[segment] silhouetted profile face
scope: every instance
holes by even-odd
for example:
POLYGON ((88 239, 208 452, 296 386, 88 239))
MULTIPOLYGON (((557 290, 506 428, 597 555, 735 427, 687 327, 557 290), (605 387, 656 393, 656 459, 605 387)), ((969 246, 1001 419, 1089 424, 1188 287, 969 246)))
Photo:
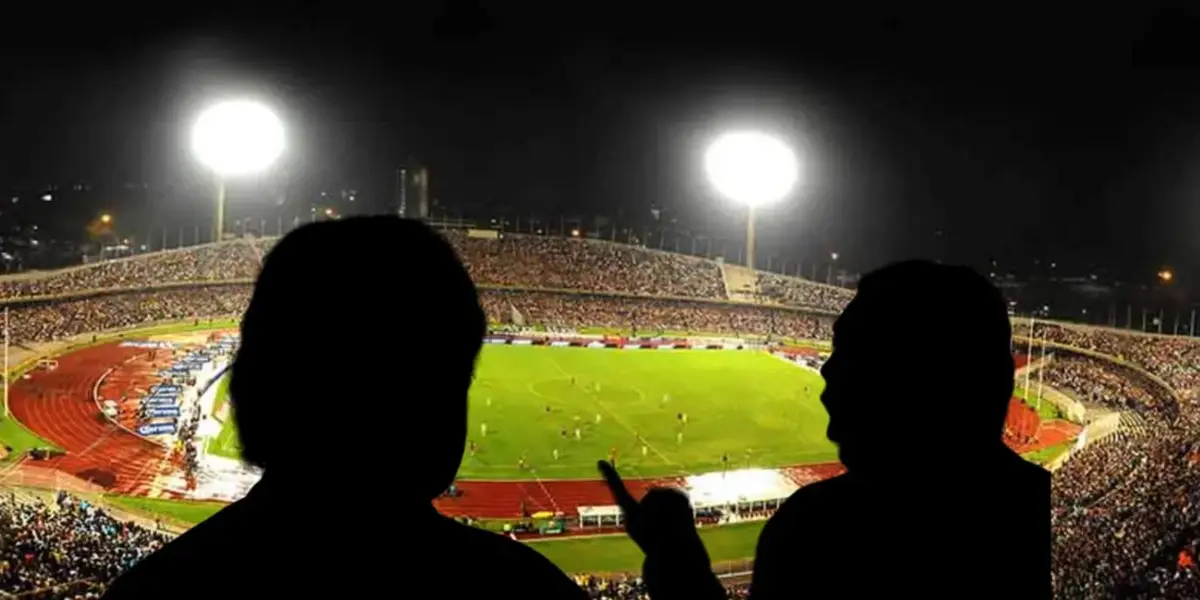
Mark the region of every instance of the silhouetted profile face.
POLYGON ((367 487, 382 481, 403 481, 399 489, 388 493, 405 501, 428 501, 447 488, 457 471, 466 437, 467 395, 486 324, 474 286, 450 245, 422 223, 391 217, 369 217, 310 224, 288 234, 267 255, 242 325, 242 342, 233 366, 230 392, 245 461, 265 467, 274 479, 313 483, 336 477, 340 484, 367 487), (333 471, 309 465, 333 465, 333 471))
POLYGON ((835 323, 832 355, 821 370, 827 384, 821 398, 831 418, 827 437, 838 445, 840 458, 852 472, 894 472, 906 463, 920 469, 912 452, 935 447, 947 452, 969 452, 992 448, 1000 443, 1005 415, 1012 390, 1014 365, 1010 348, 1011 331, 1005 301, 997 289, 970 269, 916 261, 896 264, 868 274, 862 279, 856 296, 835 323))

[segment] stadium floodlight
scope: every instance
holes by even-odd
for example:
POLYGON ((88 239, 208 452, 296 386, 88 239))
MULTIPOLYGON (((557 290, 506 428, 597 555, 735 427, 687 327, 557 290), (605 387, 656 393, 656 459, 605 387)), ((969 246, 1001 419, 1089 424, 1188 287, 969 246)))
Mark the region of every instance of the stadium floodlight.
POLYGON ((214 104, 200 114, 192 129, 192 149, 198 161, 213 171, 219 181, 214 226, 214 241, 220 241, 224 229, 225 179, 261 172, 277 160, 284 150, 285 138, 283 125, 273 111, 263 104, 248 100, 232 100, 214 104))
POLYGON ((757 207, 779 201, 792 191, 799 178, 799 165, 795 154, 789 146, 776 137, 758 131, 739 131, 722 134, 709 147, 704 157, 705 169, 711 183, 718 192, 737 203, 746 205, 748 209, 746 263, 749 268, 754 268, 755 224, 755 212, 757 207))

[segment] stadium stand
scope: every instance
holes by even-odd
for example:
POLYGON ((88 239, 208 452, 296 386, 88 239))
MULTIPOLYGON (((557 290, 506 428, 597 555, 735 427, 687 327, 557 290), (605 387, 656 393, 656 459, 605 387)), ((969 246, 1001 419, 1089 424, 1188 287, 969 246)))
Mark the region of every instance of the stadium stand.
MULTIPOLYGON (((1014 320, 1014 337, 1045 339, 1054 357, 1042 366, 1046 385, 1097 407, 1121 412, 1119 433, 1099 441, 1083 440, 1053 477, 1054 587, 1056 597, 1200 598, 1200 576, 1194 562, 1200 538, 1200 409, 1195 402, 1200 386, 1200 340, 1143 334, 1067 324, 1014 320)), ((491 320, 567 330, 589 327, 635 330, 643 334, 671 331, 829 339, 829 313, 839 311, 852 296, 851 291, 775 274, 759 273, 753 302, 732 302, 725 283, 731 279, 717 262, 591 240, 518 236, 481 240, 458 231, 448 235, 483 289, 482 300, 491 320)), ((11 308, 12 341, 26 345, 143 323, 238 314, 243 309, 261 257, 274 240, 236 241, 138 256, 61 271, 0 278, 0 297, 11 308)), ((39 505, 0 499, 0 528, 19 543, 6 544, 0 574, 0 591, 18 593, 64 585, 52 597, 96 593, 95 585, 118 568, 160 544, 155 534, 118 522, 89 507, 39 505), (49 529, 35 540, 9 533, 32 522, 49 529), (97 553, 89 543, 125 536, 97 553), (85 532, 64 543, 50 539, 65 531, 85 532)), ((637 598, 645 595, 638 580, 585 578, 581 582, 593 598, 637 598)), ((1028 415, 1012 423, 1026 435, 1028 415)))
POLYGON ((250 285, 219 285, 93 296, 52 302, 40 302, 12 307, 10 315, 10 336, 14 344, 47 342, 66 338, 74 335, 166 321, 181 321, 204 317, 241 315, 249 299, 250 285))
POLYGON ((0 538, 5 541, 0 547, 0 590, 24 598, 98 598, 103 593, 104 585, 141 558, 155 551, 169 540, 168 536, 132 522, 124 522, 82 499, 59 493, 52 503, 40 498, 25 498, 10 494, 0 499, 0 538))

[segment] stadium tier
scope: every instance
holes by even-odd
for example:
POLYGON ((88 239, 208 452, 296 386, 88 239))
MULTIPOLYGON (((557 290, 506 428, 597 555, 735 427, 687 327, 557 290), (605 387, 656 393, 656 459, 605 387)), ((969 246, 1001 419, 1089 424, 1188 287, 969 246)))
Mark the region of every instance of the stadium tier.
MULTIPOLYGON (((611 531, 617 522, 598 482, 565 482, 580 476, 574 461, 592 461, 618 444, 622 460, 648 478, 631 482, 637 490, 656 482, 684 483, 711 505, 739 507, 702 516, 727 522, 762 519, 779 495, 836 471, 821 466, 780 468, 827 460, 829 448, 812 439, 810 447, 782 442, 756 451, 743 441, 730 459, 702 433, 712 420, 725 426, 723 436, 768 437, 777 427, 766 413, 790 409, 819 411, 818 347, 828 347, 831 319, 853 292, 765 272, 748 277, 718 262, 600 241, 532 236, 478 237, 462 231, 447 233, 481 288, 481 300, 492 324, 511 333, 485 352, 472 396, 472 437, 480 455, 464 454, 463 472, 472 476, 438 504, 465 516, 483 516, 479 499, 519 488, 481 479, 525 478, 524 469, 537 468, 539 485, 524 485, 504 505, 511 513, 565 513, 567 531, 611 531), (722 368, 759 383, 761 423, 717 411, 738 390, 703 375, 722 368), (804 343, 817 359, 799 369, 766 354, 678 352, 700 346, 757 348, 768 343, 804 343), (553 351, 555 345, 671 347, 673 352, 553 351), (703 473, 723 470, 732 462, 738 490, 703 479, 703 473), (573 402, 617 411, 568 409, 573 402), (665 381, 656 373, 678 374, 679 381, 665 381)), ((156 408, 192 401, 202 408, 191 421, 176 421, 188 439, 213 437, 199 454, 236 457, 236 433, 230 426, 215 350, 248 301, 251 283, 273 240, 241 240, 143 255, 60 271, 0 278, 0 295, 9 311, 14 366, 30 369, 14 386, 13 414, 40 436, 55 437, 53 421, 79 414, 79 430, 99 433, 52 440, 66 455, 6 468, 4 482, 30 484, 36 473, 62 472, 84 492, 100 490, 138 495, 183 496, 205 490, 215 498, 245 488, 235 467, 196 474, 194 451, 147 448, 134 434, 150 413, 130 416, 124 404, 156 408), (204 382, 180 378, 178 393, 152 392, 156 376, 190 360, 203 363, 204 382), (190 477, 153 479, 153 468, 167 453, 190 477), (111 479, 73 477, 96 467, 81 455, 98 455, 111 464, 111 479), (172 337, 160 356, 144 327, 162 324, 172 337), (97 410, 112 410, 130 440, 112 434, 97 410), (111 332, 132 331, 128 338, 110 338, 111 332)), ((1013 320, 1019 370, 1006 436, 1010 444, 1053 466, 1054 587, 1058 597, 1200 597, 1200 583, 1180 565, 1193 564, 1200 538, 1200 409, 1200 340, 1140 334, 1069 324, 1013 320)), ((0 591, 15 593, 71 584, 83 592, 160 543, 157 533, 129 527, 129 544, 108 548, 115 558, 70 569, 76 548, 56 546, 41 535, 5 547, 10 567, 0 573, 0 591)), ((92 506, 63 498, 44 503, 12 496, 0 502, 0 526, 12 532, 36 519, 46 530, 84 532, 100 544, 119 526, 92 506)), ((605 597, 637 597, 640 583, 581 578, 582 585, 605 597)), ((914 362, 914 379, 922 378, 946 349, 922 349, 929 363, 914 362)), ((6 437, 3 441, 16 452, 42 442, 6 437)), ((522 538, 554 534, 543 518, 542 531, 512 532, 522 538)), ((900 357, 917 340, 896 340, 900 357)), ((534 544, 551 556, 553 541, 534 544)), ((55 475, 50 487, 69 487, 55 475)))

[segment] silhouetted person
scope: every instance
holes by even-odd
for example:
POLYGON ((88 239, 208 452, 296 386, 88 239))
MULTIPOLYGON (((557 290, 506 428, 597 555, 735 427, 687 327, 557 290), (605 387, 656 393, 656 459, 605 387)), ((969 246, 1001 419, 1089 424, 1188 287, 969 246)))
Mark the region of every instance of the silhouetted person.
MULTIPOLYGON (((828 438, 836 443, 847 473, 797 490, 768 522, 759 539, 751 591, 752 600, 791 598, 1048 598, 1050 594, 1050 475, 1044 470, 1025 461, 1002 444, 1003 425, 1013 387, 1014 365, 1010 347, 1011 330, 1004 299, 996 288, 970 269, 907 261, 884 268, 862 278, 856 296, 835 323, 833 353, 821 370, 827 384, 821 398, 830 416, 828 438)), ((601 465, 630 518, 631 534, 647 553, 646 576, 654 600, 713 599, 721 596, 696 533, 668 532, 669 541, 636 524, 668 520, 662 513, 680 505, 660 498, 634 503, 607 465, 601 465)))
POLYGON ((449 244, 421 223, 386 216, 311 224, 291 232, 267 255, 242 324, 241 345, 232 368, 231 401, 245 460, 264 469, 264 477, 249 494, 147 558, 115 583, 107 597, 410 598, 495 598, 516 578, 522 598, 585 598, 583 591, 541 555, 518 542, 455 522, 436 513, 431 501, 450 487, 462 457, 467 431, 467 395, 487 324, 475 288, 449 244))

